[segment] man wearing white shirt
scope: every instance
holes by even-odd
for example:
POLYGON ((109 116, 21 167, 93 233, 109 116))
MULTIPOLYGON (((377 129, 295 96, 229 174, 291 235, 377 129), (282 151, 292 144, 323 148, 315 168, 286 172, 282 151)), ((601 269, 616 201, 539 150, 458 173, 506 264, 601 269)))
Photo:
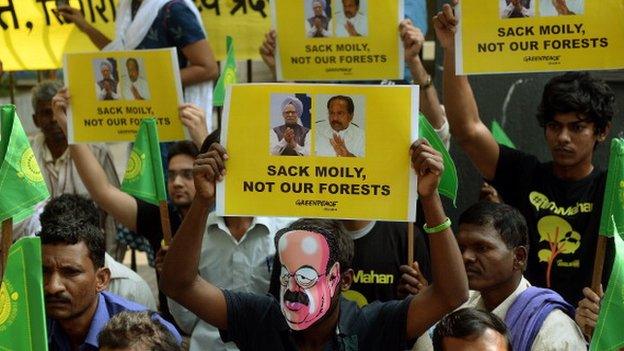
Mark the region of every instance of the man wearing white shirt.
POLYGON ((316 122, 316 156, 362 157, 364 153, 365 137, 363 129, 356 124, 352 122, 355 108, 351 97, 342 95, 338 95, 330 98, 327 103, 329 119, 316 122))
POLYGON ((533 17, 535 9, 534 8, 534 0, 500 0, 500 18, 514 18, 533 17))
MULTIPOLYGON (((268 292, 270 276, 275 251, 274 236, 277 231, 288 224, 288 220, 264 217, 218 217, 213 211, 208 218, 205 233, 203 239, 199 267, 199 273, 204 279, 208 279, 220 288, 229 289, 236 291, 262 294, 268 292)), ((170 310, 180 328, 191 335, 189 351, 210 350, 216 351, 239 350, 234 343, 224 343, 221 339, 218 330, 205 322, 172 300, 168 299, 170 310)))
POLYGON ((584 0, 545 0, 540 2, 540 16, 547 16, 570 15, 579 15, 583 14, 584 10, 584 0))
POLYGON ((460 217, 457 238, 467 274, 471 291, 469 299, 462 307, 474 307, 492 312, 504 321, 509 331, 513 348, 517 350, 586 350, 586 344, 581 332, 573 319, 575 309, 558 294, 552 290, 533 287, 523 276, 527 261, 529 247, 527 226, 523 216, 514 208, 508 205, 489 202, 480 202, 467 209, 460 217))
POLYGON ((360 5, 360 0, 342 0, 343 12, 336 13, 336 37, 365 36, 368 34, 367 21, 367 16, 359 11, 360 5))
POLYGON ((269 133, 270 151, 270 155, 295 156, 309 156, 311 143, 310 136, 310 129, 305 127, 301 123, 301 117, 303 113, 303 104, 298 98, 289 96, 281 102, 281 112, 284 120, 284 124, 272 128, 269 133))
POLYGON ((128 58, 126 61, 127 75, 127 79, 123 81, 122 95, 125 100, 149 100, 150 98, 148 83, 144 78, 140 76, 139 71, 139 66, 138 61, 134 58, 128 58))

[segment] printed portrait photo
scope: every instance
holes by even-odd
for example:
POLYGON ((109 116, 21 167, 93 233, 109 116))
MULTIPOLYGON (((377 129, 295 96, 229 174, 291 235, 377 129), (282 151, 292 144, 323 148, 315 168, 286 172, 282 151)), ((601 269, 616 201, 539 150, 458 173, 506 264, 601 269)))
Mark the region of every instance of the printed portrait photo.
POLYGON ((311 148, 311 116, 310 112, 311 104, 311 98, 307 95, 302 93, 293 95, 285 94, 271 94, 270 110, 269 151, 271 155, 278 156, 309 156, 311 148))
POLYGON ((311 38, 321 38, 333 36, 333 25, 331 19, 331 8, 326 0, 303 0, 305 18, 304 25, 305 25, 306 37, 311 38))
POLYGON ((129 57, 122 60, 124 65, 121 69, 122 74, 121 85, 121 92, 124 100, 150 100, 150 93, 148 81, 146 78, 146 73, 144 67, 143 60, 140 58, 129 57))
POLYGON ((542 16, 546 17, 551 16, 574 15, 582 15, 584 12, 584 0, 541 0, 539 7, 539 16, 542 16))
POLYGON ((357 95, 348 96, 346 95, 319 95, 315 97, 316 108, 315 139, 315 153, 317 156, 348 157, 363 157, 365 153, 365 100, 363 96, 357 95))
POLYGON ((335 34, 336 37, 345 37, 368 36, 368 21, 367 0, 334 0, 335 2, 334 8, 335 34))
POLYGON ((120 96, 119 79, 118 69, 116 60, 112 58, 105 59, 97 59, 93 60, 93 69, 95 80, 95 86, 96 96, 98 100, 118 100, 120 96))
POLYGON ((535 13, 536 0, 498 0, 500 5, 499 4, 500 12, 500 18, 504 19, 511 18, 517 18, 534 17, 535 13))

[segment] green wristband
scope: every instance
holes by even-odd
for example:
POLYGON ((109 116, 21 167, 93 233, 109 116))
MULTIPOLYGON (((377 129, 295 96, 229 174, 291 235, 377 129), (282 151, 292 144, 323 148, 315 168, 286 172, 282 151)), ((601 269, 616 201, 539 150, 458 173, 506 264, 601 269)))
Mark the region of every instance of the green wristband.
POLYGON ((423 226, 423 230, 428 234, 432 234, 441 232, 451 227, 451 222, 450 218, 447 217, 442 223, 433 227, 428 227, 426 223, 423 226))

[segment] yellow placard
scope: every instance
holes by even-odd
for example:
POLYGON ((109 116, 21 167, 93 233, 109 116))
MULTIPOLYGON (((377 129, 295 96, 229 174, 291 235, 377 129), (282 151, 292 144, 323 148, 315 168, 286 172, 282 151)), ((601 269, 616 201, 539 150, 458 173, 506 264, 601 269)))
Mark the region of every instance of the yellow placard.
MULTIPOLYGON (((63 53, 98 51, 87 36, 70 23, 65 23, 51 10, 56 9, 55 0, 0 0, 0 25, 2 32, 0 39, 0 60, 5 71, 53 69, 61 67, 63 53)), ((236 41, 236 55, 239 60, 259 58, 258 48, 270 26, 268 3, 264 0, 194 0, 201 15, 211 47, 219 61, 225 58, 225 39, 228 34, 236 41)), ((115 24, 117 0, 69 0, 70 6, 81 9, 86 20, 112 40, 115 36, 115 24)))
POLYGON ((480 0, 462 0, 455 10, 459 17, 459 26, 456 36, 456 73, 461 74, 531 72, 573 70, 606 69, 615 69, 624 67, 622 56, 624 52, 624 2, 620 0, 566 0, 566 6, 555 6, 558 2, 551 0, 519 0, 516 6, 509 0, 484 1, 480 0))
POLYGON ((276 64, 278 80, 319 81, 402 79, 404 70, 403 50, 398 31, 398 24, 403 18, 403 0, 360 0, 358 6, 355 0, 332 1, 306 0, 301 1, 275 0, 271 2, 273 24, 277 31, 277 51, 276 64))
POLYGON ((182 91, 176 54, 174 48, 163 49, 90 53, 65 55, 64 66, 64 78, 71 95, 71 105, 68 111, 68 138, 70 143, 112 142, 133 141, 139 128, 141 120, 146 117, 154 117, 157 123, 160 141, 185 140, 183 127, 178 114, 178 106, 182 99, 182 91))
POLYGON ((216 212, 222 215, 255 216, 274 216, 411 221, 415 220, 416 188, 416 177, 410 165, 409 148, 411 142, 417 138, 418 86, 310 85, 278 84, 231 85, 226 95, 221 140, 228 153, 227 174, 224 181, 218 183, 216 212), (350 155, 354 157, 340 157, 336 154, 350 155), (286 136, 292 132, 292 139, 286 136))

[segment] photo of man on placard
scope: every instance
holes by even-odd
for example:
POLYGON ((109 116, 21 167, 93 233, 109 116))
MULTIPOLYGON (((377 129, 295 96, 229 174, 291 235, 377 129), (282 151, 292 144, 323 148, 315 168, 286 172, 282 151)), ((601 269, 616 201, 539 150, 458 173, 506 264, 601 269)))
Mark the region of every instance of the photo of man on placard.
POLYGON ((325 0, 307 0, 303 3, 305 7, 304 12, 306 16, 305 24, 306 36, 309 38, 316 38, 331 37, 333 31, 331 17, 327 14, 331 14, 331 7, 326 4, 325 0))
POLYGON ((118 100, 120 95, 119 84, 119 80, 116 67, 117 67, 117 61, 111 57, 106 59, 97 59, 93 61, 93 67, 96 84, 95 85, 97 100, 118 100))
POLYGON ((125 60, 125 73, 122 78, 122 95, 124 100, 150 100, 150 95, 148 82, 144 77, 145 75, 144 70, 143 59, 131 57, 125 60))
POLYGON ((272 94, 271 99, 271 106, 270 121, 271 128, 269 132, 269 142, 270 154, 276 156, 309 156, 311 148, 310 115, 311 98, 305 94, 297 94, 293 95, 281 94, 272 94))
POLYGON ((337 6, 337 12, 335 13, 336 25, 335 33, 337 37, 343 37, 366 36, 368 35, 368 25, 366 7, 366 0, 341 0, 341 6, 337 6))
POLYGON ((551 16, 574 15, 582 15, 584 12, 584 0, 541 0, 539 10, 540 10, 539 15, 544 17, 551 16))
POLYGON ((319 95, 316 99, 316 110, 319 120, 315 123, 316 133, 315 144, 316 142, 316 156, 349 157, 363 157, 365 153, 365 142, 364 121, 365 107, 363 96, 329 95, 319 95))
POLYGON ((533 17, 535 12, 535 0, 499 0, 500 18, 504 19, 509 18, 516 18, 533 17))

